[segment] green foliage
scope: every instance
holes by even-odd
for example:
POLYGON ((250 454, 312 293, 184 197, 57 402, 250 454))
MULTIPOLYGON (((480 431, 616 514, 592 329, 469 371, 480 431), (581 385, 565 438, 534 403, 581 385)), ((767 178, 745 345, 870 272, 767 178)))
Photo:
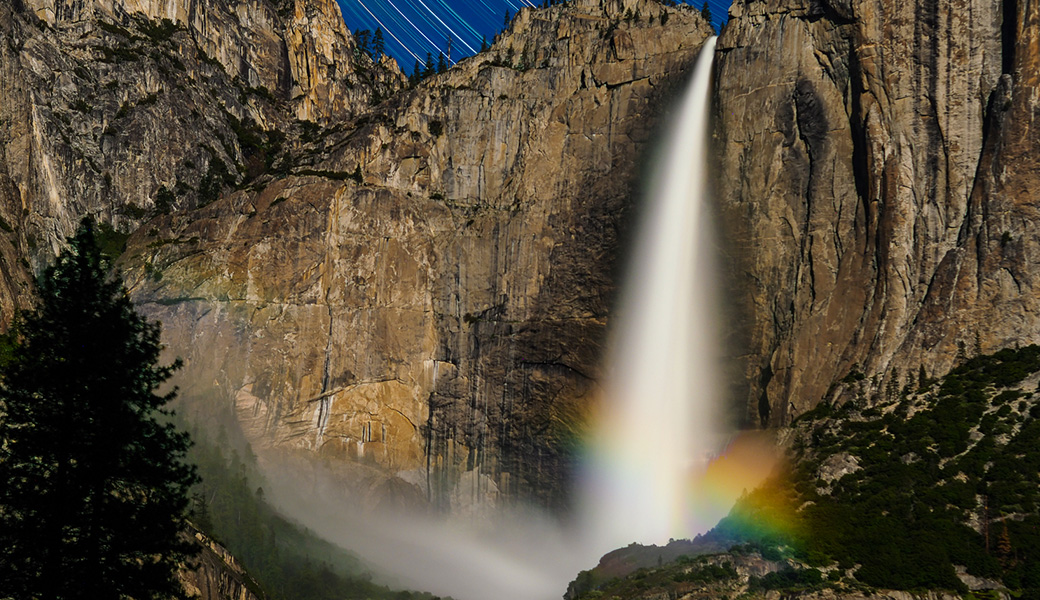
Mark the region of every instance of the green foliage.
POLYGON ((845 569, 860 564, 854 576, 859 582, 880 588, 965 590, 953 567, 963 564, 971 575, 1002 578, 1011 588, 1026 589, 1040 588, 1040 427, 1030 396, 1013 387, 1040 370, 1040 346, 1033 346, 970 359, 934 384, 921 369, 919 379, 928 391, 926 396, 903 398, 867 410, 818 408, 798 421, 806 441, 796 453, 796 465, 786 480, 777 480, 745 497, 716 531, 783 556, 788 548, 798 560, 822 566, 832 559, 845 569), (823 487, 818 468, 826 459, 841 452, 853 455, 861 468, 823 487), (788 522, 787 530, 756 528, 756 523, 788 522), (968 525, 971 520, 983 522, 984 536, 968 525))
POLYGON ((428 52, 427 55, 424 68, 421 74, 421 78, 425 79, 436 74, 435 65, 431 52, 428 52))
POLYGON ((130 38, 131 34, 124 28, 116 24, 99 20, 97 23, 100 28, 110 34, 126 38, 130 38))
POLYGON ((353 32, 353 36, 356 43, 355 52, 355 58, 359 58, 363 55, 371 57, 372 55, 372 50, 370 47, 370 43, 372 39, 372 31, 368 29, 361 29, 353 32))
POLYGON ((120 232, 107 223, 101 223, 94 226, 94 233, 101 256, 111 264, 122 254, 125 249, 129 234, 120 232))
POLYGON ((17 332, 19 325, 17 320, 11 326, 10 330, 0 335, 0 371, 6 370, 15 358, 15 352, 18 347, 18 337, 17 332))
POLYGON ((156 193, 155 204, 155 209, 162 214, 169 214, 176 201, 176 196, 173 191, 162 185, 156 193))
POLYGON ((419 83, 423 79, 422 71, 422 67, 418 59, 414 63, 413 73, 409 75, 409 85, 413 87, 419 83))
POLYGON ((797 591, 811 589, 820 585, 823 581, 822 573, 816 569, 789 569, 769 573, 760 578, 755 576, 750 577, 748 584, 749 591, 772 590, 797 591))
POLYGON ((301 132, 300 138, 302 143, 306 144, 314 142, 317 138, 322 129, 320 125, 311 121, 304 120, 298 122, 301 132))
POLYGON ((85 220, 69 246, 39 280, 39 307, 19 320, 16 338, 0 376, 0 482, 0 581, 4 582, 4 598, 178 598, 185 597, 175 571, 194 549, 182 536, 189 487, 196 481, 195 470, 182 461, 191 441, 170 424, 167 406, 174 393, 155 393, 179 365, 160 366, 159 326, 137 315, 120 281, 110 276, 92 222, 85 220))
POLYGON ((245 161, 246 179, 251 180, 267 172, 271 167, 282 150, 285 135, 275 130, 266 131, 260 128, 253 120, 248 118, 244 121, 240 121, 228 112, 227 117, 232 129, 236 136, 241 153, 245 161))
POLYGON ((200 207, 210 203, 218 199, 225 188, 234 184, 236 180, 223 161, 211 153, 207 170, 200 182, 198 190, 198 204, 200 207))
POLYGON ((144 271, 147 279, 151 281, 158 282, 162 280, 162 272, 150 261, 146 261, 144 265, 144 271))
POLYGON ((161 20, 143 22, 140 28, 141 32, 154 43, 157 44, 168 41, 179 28, 175 22, 165 18, 161 20))
POLYGON ((707 564, 696 567, 686 572, 673 576, 673 580, 679 582, 707 583, 712 582, 733 580, 737 578, 738 574, 735 568, 728 561, 720 565, 711 564, 707 564))
POLYGON ((358 183, 363 182, 360 171, 360 165, 358 165, 354 172, 350 173, 339 171, 334 171, 310 169, 299 169, 293 173, 300 176, 314 176, 341 181, 352 180, 358 183))
POLYGON ((102 57, 103 62, 119 64, 127 62, 132 62, 138 60, 139 56, 138 52, 126 46, 120 45, 115 48, 101 47, 102 57))
POLYGON ((132 202, 128 202, 121 207, 121 213, 135 219, 143 219, 148 215, 148 211, 145 209, 132 202))
POLYGON ((373 43, 372 48, 373 58, 378 61, 385 52, 385 41, 383 33, 380 27, 377 27, 373 36, 373 43))
POLYGON ((670 563, 664 564, 659 553, 656 568, 639 568, 623 578, 612 577, 598 568, 580 572, 574 581, 569 585, 566 597, 584 600, 599 598, 675 597, 684 597, 694 585, 701 588, 713 588, 714 595, 706 597, 727 598, 726 592, 740 585, 740 576, 732 561, 723 555, 680 556, 670 563))
POLYGON ((85 113, 89 113, 92 109, 91 105, 82 98, 77 98, 70 106, 71 109, 81 112, 85 113))

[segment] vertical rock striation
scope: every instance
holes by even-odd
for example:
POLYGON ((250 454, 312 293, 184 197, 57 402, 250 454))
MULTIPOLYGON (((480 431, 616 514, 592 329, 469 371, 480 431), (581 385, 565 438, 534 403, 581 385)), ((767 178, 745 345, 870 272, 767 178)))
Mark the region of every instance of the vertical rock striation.
POLYGON ((562 505, 579 425, 595 389, 618 252, 631 198, 659 114, 711 30, 696 11, 645 0, 578 0, 541 10, 524 9, 489 50, 410 90, 395 63, 360 54, 332 0, 18 0, 0 5, 0 320, 26 300, 32 274, 48 261, 83 214, 92 214, 111 227, 105 239, 116 254, 131 232, 122 263, 135 298, 150 315, 162 319, 169 352, 187 360, 180 381, 186 412, 203 418, 231 406, 253 444, 270 461, 291 461, 300 474, 327 467, 365 504, 429 504, 453 512, 486 511, 500 495, 562 505))
POLYGON ((266 0, 237 2, 159 2, 128 0, 20 0, 0 5, 0 192, 0 256, 5 257, 0 276, 0 323, 9 323, 13 308, 25 299, 30 274, 48 261, 83 214, 95 214, 124 235, 156 214, 199 206, 215 199, 227 188, 247 183, 263 173, 282 169, 287 157, 286 133, 352 117, 401 87, 405 80, 392 60, 376 63, 358 53, 334 2, 271 3, 266 0))
POLYGON ((154 220, 131 238, 128 264, 138 302, 165 324, 168 345, 186 358, 183 395, 233 404, 248 436, 270 462, 289 460, 298 474, 324 467, 351 485, 340 490, 366 505, 429 503, 444 511, 482 513, 503 496, 558 506, 566 503, 569 468, 582 419, 595 390, 612 289, 615 258, 639 167, 638 157, 651 139, 658 108, 681 80, 711 29, 695 11, 670 9, 646 0, 607 2, 579 0, 545 10, 520 10, 510 30, 500 35, 491 50, 386 101, 373 111, 304 141, 287 177, 268 177, 207 207, 154 220))
POLYGON ((1036 251, 1028 189, 1038 183, 1035 162, 1024 149, 1036 145, 1036 5, 1027 0, 900 3, 883 0, 766 0, 734 3, 731 21, 718 45, 720 180, 737 184, 720 189, 724 215, 736 233, 733 246, 747 318, 745 368, 749 420, 782 424, 826 398, 900 389, 924 364, 928 375, 946 371, 961 356, 1037 340, 1038 297, 1028 284, 1036 251))
POLYGON ((183 566, 177 577, 188 595, 199 600, 259 600, 266 598, 258 585, 225 548, 210 538, 192 528, 189 533, 194 537, 193 541, 198 547, 198 553, 192 564, 183 566))

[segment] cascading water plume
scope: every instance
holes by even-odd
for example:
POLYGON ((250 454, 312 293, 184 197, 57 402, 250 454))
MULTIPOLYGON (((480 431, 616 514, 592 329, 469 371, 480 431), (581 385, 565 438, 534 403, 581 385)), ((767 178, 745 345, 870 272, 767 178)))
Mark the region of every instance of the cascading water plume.
POLYGON ((660 544, 672 537, 687 537, 713 526, 729 510, 739 491, 723 489, 750 483, 747 475, 764 464, 757 453, 738 448, 707 469, 709 460, 725 437, 717 411, 720 398, 716 360, 720 344, 712 323, 717 317, 713 295, 717 282, 712 262, 706 162, 711 74, 715 38, 710 38, 701 50, 692 81, 678 109, 670 140, 659 152, 661 167, 652 179, 648 209, 622 296, 602 417, 598 422, 585 475, 579 529, 562 528, 552 517, 533 509, 497 514, 493 532, 477 526, 470 528, 421 514, 355 514, 345 511, 336 492, 321 492, 319 484, 298 480, 301 475, 287 468, 268 470, 269 494, 307 525, 417 587, 465 600, 548 600, 559 596, 578 570, 593 565, 604 553, 633 542, 660 544))
POLYGON ((725 514, 703 514, 693 484, 719 446, 723 434, 718 407, 720 393, 716 361, 721 346, 713 323, 718 316, 713 296, 717 285, 707 212, 709 188, 706 169, 712 69, 715 37, 705 42, 667 142, 658 154, 658 167, 651 180, 647 206, 624 284, 609 362, 606 396, 595 430, 584 485, 584 505, 594 546, 605 551, 633 542, 658 544, 706 530, 725 514))

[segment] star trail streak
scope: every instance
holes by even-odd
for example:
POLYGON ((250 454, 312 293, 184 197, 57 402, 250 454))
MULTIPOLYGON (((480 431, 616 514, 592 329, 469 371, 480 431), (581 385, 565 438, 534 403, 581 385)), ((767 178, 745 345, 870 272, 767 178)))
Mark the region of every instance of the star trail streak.
MULTIPOLYGON (((338 0, 346 23, 352 32, 367 29, 373 32, 378 28, 382 29, 385 40, 385 52, 394 58, 406 73, 411 73, 416 62, 424 64, 428 54, 435 59, 442 51, 447 61, 449 37, 451 42, 450 64, 478 52, 483 37, 490 44, 494 36, 504 28, 506 14, 513 15, 522 7, 533 7, 542 3, 525 0, 338 0)), ((707 0, 717 29, 726 19, 730 0, 707 0)), ((689 4, 701 8, 704 0, 689 0, 689 4)))

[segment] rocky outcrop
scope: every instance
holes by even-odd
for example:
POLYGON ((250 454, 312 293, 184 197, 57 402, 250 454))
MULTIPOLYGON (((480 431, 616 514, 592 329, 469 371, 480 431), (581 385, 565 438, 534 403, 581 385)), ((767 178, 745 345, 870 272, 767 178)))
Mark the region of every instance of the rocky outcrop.
POLYGON ((184 411, 199 418, 232 407, 248 437, 269 463, 289 461, 298 472, 327 467, 363 504, 433 504, 444 511, 480 513, 500 497, 533 497, 550 506, 564 504, 573 443, 596 386, 617 254, 641 159, 663 107, 712 30, 696 11, 645 0, 579 0, 542 10, 523 9, 489 50, 408 91, 394 62, 359 54, 332 0, 182 0, 20 0, 0 5, 0 275, 0 325, 28 298, 31 276, 49 261, 83 214, 92 214, 108 226, 105 242, 115 254, 132 231, 122 265, 135 298, 149 315, 162 321, 169 354, 187 361, 179 379, 184 411))
POLYGON ((235 557, 230 554, 224 547, 200 532, 192 530, 193 541, 197 546, 198 552, 191 563, 180 570, 178 578, 189 596, 200 600, 262 600, 265 596, 258 585, 240 565, 235 557))
POLYGON ((741 266, 736 281, 748 320, 744 366, 748 419, 765 424, 782 424, 826 398, 848 398, 901 388, 924 367, 929 376, 945 371, 961 357, 1037 340, 1039 300, 1030 283, 1038 255, 1029 189, 1038 183, 1036 160, 1025 149, 1036 145, 1037 14, 1030 1, 897 4, 886 0, 765 0, 734 3, 730 23, 718 44, 718 129, 720 182, 721 209, 735 236, 733 261, 741 266))
POLYGON ((21 0, 0 4, 0 216, 3 220, 0 249, 4 262, 0 286, 0 324, 9 322, 14 308, 24 301, 30 275, 54 256, 60 243, 84 214, 92 214, 125 234, 158 213, 194 208, 213 200, 229 187, 246 184, 262 173, 281 168, 288 150, 284 139, 299 127, 351 117, 402 86, 404 80, 391 60, 375 65, 369 57, 358 54, 333 2, 304 2, 282 5, 269 2, 176 2, 21 0))
POLYGON ((182 396, 232 404, 257 452, 270 461, 291 460, 295 472, 317 462, 356 484, 344 489, 365 504, 430 502, 443 510, 480 513, 500 496, 536 498, 547 505, 563 505, 576 430, 595 390, 618 248, 642 151, 653 133, 659 108, 681 81, 710 29, 695 11, 671 9, 650 1, 607 2, 577 0, 544 10, 523 9, 489 52, 473 57, 336 129, 323 130, 303 140, 286 177, 260 176, 252 186, 199 209, 157 218, 132 236, 126 266, 134 296, 149 314, 163 321, 166 344, 187 361, 180 380, 182 396))
POLYGON ((104 24, 128 25, 140 19, 154 23, 151 27, 170 27, 164 21, 186 32, 188 40, 179 37, 175 40, 182 51, 187 42, 197 46, 207 59, 219 65, 232 80, 240 80, 241 86, 290 102, 290 113, 297 118, 325 124, 363 112, 371 99, 385 97, 403 85, 403 76, 392 59, 376 65, 367 55, 364 59, 347 29, 335 0, 219 0, 215 2, 192 0, 173 2, 150 0, 22 0, 22 4, 48 26, 64 30, 112 29, 104 24))
MULTIPOLYGON (((729 552, 713 549, 699 537, 696 541, 675 541, 664 547, 631 545, 606 555, 595 569, 581 572, 570 584, 564 598, 570 600, 599 597, 609 597, 621 600, 704 600, 723 597, 741 597, 756 600, 954 600, 960 596, 953 592, 940 590, 908 591, 870 588, 844 578, 845 572, 835 565, 818 571, 791 559, 767 560, 758 553, 737 552, 739 544, 729 552), (790 577, 806 571, 824 579, 813 584, 790 584, 779 588, 762 585, 762 579, 780 574, 790 577), (684 550, 678 556, 669 550, 684 550)), ((968 586, 972 591, 991 590, 1003 600, 1010 598, 1006 590, 997 592, 991 581, 965 576, 967 581, 979 583, 980 587, 968 586)))

